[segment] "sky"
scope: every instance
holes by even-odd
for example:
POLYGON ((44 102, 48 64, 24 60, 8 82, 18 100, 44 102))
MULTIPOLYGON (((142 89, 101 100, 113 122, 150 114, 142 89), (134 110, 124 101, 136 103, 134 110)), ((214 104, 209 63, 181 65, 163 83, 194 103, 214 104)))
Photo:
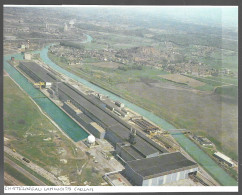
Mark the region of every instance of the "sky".
MULTIPOLYGON (((160 17, 164 16, 168 16, 172 19, 177 20, 182 20, 189 23, 194 23, 213 26, 233 28, 238 28, 238 6, 99 6, 93 6, 87 5, 89 6, 77 5, 61 5, 60 7, 64 8, 65 7, 71 8, 82 9, 93 8, 93 10, 97 10, 99 8, 109 11, 116 11, 120 13, 124 13, 139 14, 147 14, 147 16, 160 17)), ((32 5, 21 5, 21 7, 37 7, 32 5)), ((41 5, 40 7, 57 7, 56 5, 52 5, 45 6, 41 5)), ((4 5, 4 7, 15 6, 16 7, 20 5, 4 5)))

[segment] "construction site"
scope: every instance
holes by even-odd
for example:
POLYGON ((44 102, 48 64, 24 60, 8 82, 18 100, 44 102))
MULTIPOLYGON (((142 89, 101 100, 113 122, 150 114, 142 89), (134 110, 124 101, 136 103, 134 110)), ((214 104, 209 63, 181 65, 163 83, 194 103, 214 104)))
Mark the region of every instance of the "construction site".
MULTIPOLYGON (((108 160, 114 158, 120 163, 119 170, 108 172, 102 177, 111 185, 127 185, 150 186, 169 185, 175 182, 179 182, 185 179, 189 179, 195 182, 199 180, 197 175, 199 170, 198 165, 187 155, 181 152, 180 147, 168 133, 148 120, 129 109, 122 103, 117 101, 113 101, 106 96, 86 88, 85 87, 81 90, 62 79, 58 74, 32 61, 20 61, 17 69, 37 88, 47 97, 51 100, 66 113, 89 134, 88 138, 78 141, 87 147, 90 154, 95 153, 98 145, 102 145, 107 140, 110 145, 115 149, 109 154, 104 153, 108 160)), ((208 182, 197 182, 201 185, 208 185, 208 182)))

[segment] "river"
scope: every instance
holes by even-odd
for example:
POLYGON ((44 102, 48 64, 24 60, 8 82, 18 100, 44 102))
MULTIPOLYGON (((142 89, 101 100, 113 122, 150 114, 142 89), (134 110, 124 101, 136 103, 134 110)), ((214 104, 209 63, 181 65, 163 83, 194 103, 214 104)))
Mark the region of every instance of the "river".
MULTIPOLYGON (((67 71, 54 63, 49 59, 48 54, 48 48, 52 45, 48 45, 39 51, 35 51, 35 53, 40 53, 40 56, 43 62, 50 66, 53 69, 79 82, 85 85, 93 90, 108 96, 112 99, 119 101, 125 104, 129 108, 142 115, 156 124, 166 130, 173 129, 176 128, 163 119, 146 110, 131 103, 119 97, 114 94, 107 91, 81 78, 67 71)), ((197 162, 215 178, 221 185, 228 186, 238 186, 237 181, 236 181, 220 167, 203 151, 194 143, 188 138, 182 134, 175 134, 177 135, 172 135, 176 140, 183 148, 186 152, 192 156, 196 162, 197 162)), ((87 36, 88 38, 86 42, 89 42, 93 39, 89 37, 91 36, 87 36)), ((47 109, 49 113, 52 114, 51 109, 47 109)), ((5 56, 4 59, 4 70, 5 68, 5 62, 5 56)), ((31 83, 32 89, 30 91, 34 90, 33 86, 31 83)), ((46 98, 43 98, 47 101, 51 101, 46 98)), ((73 130, 70 127, 69 130, 73 130)), ((8 70, 5 71, 9 73, 8 70)), ((10 74, 11 78, 13 76, 10 74)), ((39 104, 38 101, 35 102, 39 104)), ((62 121, 59 122, 63 123, 62 121)))

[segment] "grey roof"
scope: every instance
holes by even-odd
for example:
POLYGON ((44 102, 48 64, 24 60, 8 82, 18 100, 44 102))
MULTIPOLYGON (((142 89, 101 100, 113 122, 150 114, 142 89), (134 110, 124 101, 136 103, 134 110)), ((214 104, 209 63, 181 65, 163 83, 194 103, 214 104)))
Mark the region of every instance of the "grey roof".
POLYGON ((151 145, 139 137, 137 135, 136 142, 136 143, 132 145, 132 146, 136 151, 140 153, 146 157, 153 154, 153 155, 156 154, 158 155, 159 153, 159 151, 151 145))
POLYGON ((90 124, 92 121, 93 123, 93 120, 83 113, 78 114, 76 115, 79 116, 85 123, 90 124))
POLYGON ((132 169, 138 174, 145 178, 146 179, 172 173, 194 167, 197 167, 197 164, 189 160, 179 152, 173 152, 175 153, 170 153, 162 154, 158 156, 149 158, 145 158, 138 160, 128 161, 126 165, 127 166, 128 166, 132 169))
POLYGON ((139 135, 139 137, 143 138, 145 141, 149 143, 154 147, 160 151, 162 151, 162 153, 168 153, 168 151, 164 148, 155 142, 151 139, 149 138, 145 135, 144 134, 144 133, 137 131, 137 135, 139 135))
POLYGON ((105 99, 101 101, 104 102, 104 103, 112 108, 117 108, 115 109, 119 108, 115 103, 111 102, 112 101, 108 99, 105 99))
POLYGON ((132 160, 131 158, 129 159, 124 159, 127 161, 141 159, 146 157, 136 151, 132 146, 125 146, 121 148, 123 149, 122 150, 126 151, 131 157, 132 155, 132 160))
MULTIPOLYGON (((65 83, 58 83, 58 91, 64 93, 68 96, 74 101, 82 107, 87 110, 90 114, 94 116, 108 127, 108 129, 120 137, 125 141, 129 138, 130 129, 130 125, 121 119, 113 113, 102 106, 104 103, 92 95, 86 95, 69 84, 65 83)), ((154 144, 147 142, 147 140, 137 134, 137 143, 132 146, 134 150, 144 156, 146 156, 157 153, 162 153, 165 152, 154 146, 154 144)), ((47 70, 37 64, 33 62, 20 62, 27 68, 36 75, 42 79, 42 81, 49 82, 54 82, 54 75, 47 70)), ((90 121, 87 119, 86 117, 87 121, 90 121)))
POLYGON ((56 79, 55 76, 37 64, 38 63, 32 62, 27 62, 21 61, 20 64, 21 66, 21 64, 27 68, 29 70, 34 73, 37 77, 41 79, 41 81, 49 82, 53 82, 57 80, 56 79))

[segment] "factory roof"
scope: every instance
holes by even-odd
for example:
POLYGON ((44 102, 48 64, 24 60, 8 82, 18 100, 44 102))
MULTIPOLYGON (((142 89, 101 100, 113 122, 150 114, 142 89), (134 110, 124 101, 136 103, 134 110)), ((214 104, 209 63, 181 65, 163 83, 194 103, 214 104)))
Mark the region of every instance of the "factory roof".
MULTIPOLYGON (((107 127, 111 131, 121 138, 121 139, 126 140, 129 138, 130 130, 130 125, 118 117, 113 113, 102 106, 103 102, 94 96, 92 95, 86 95, 69 84, 65 83, 59 83, 58 87, 58 91, 66 94, 69 98, 70 96, 71 101, 74 101, 73 104, 78 104, 87 111, 96 118, 107 127)), ((137 135, 137 143, 132 146, 134 150, 145 156, 157 153, 161 153, 165 151, 163 151, 156 147, 155 148, 153 143, 145 140, 149 138, 144 139, 137 135)), ((55 76, 45 69, 37 64, 33 62, 22 62, 22 64, 30 70, 36 75, 42 79, 42 81, 49 82, 55 82, 55 76)), ((87 121, 90 121, 90 115, 87 119, 87 121)), ((78 115, 82 118, 85 115, 78 115)))
POLYGON ((67 95, 77 103, 83 107, 90 113, 104 123, 109 126, 117 123, 118 122, 114 119, 113 119, 105 113, 99 108, 85 98, 84 93, 82 96, 79 92, 79 94, 70 88, 70 87, 63 83, 61 83, 58 88, 59 88, 59 92, 60 90, 63 92, 67 95))
POLYGON ((24 66, 38 77, 41 81, 48 82, 52 82, 56 81, 56 78, 50 73, 42 67, 36 63, 35 62, 21 61, 20 64, 22 64, 24 66))
POLYGON ((102 102, 104 102, 104 103, 112 108, 118 108, 118 106, 110 100, 108 99, 103 99, 102 102))
POLYGON ((139 137, 137 135, 136 142, 136 143, 131 146, 138 152, 146 157, 148 157, 150 155, 158 155, 159 153, 159 151, 148 143, 139 137))
POLYGON ((90 125, 91 125, 95 128, 100 132, 105 132, 105 130, 95 122, 91 122, 90 125))
POLYGON ((215 152, 214 155, 221 158, 222 159, 232 164, 234 164, 231 159, 232 158, 230 158, 227 156, 219 152, 215 152))
POLYGON ((81 118, 86 124, 89 124, 94 121, 89 117, 83 113, 81 113, 76 115, 81 118))
POLYGON ((83 112, 71 103, 69 102, 65 102, 65 104, 66 104, 73 110, 77 113, 81 113, 83 112))
POLYGON ((142 155, 136 151, 133 147, 129 146, 125 146, 121 148, 123 149, 122 150, 126 151, 130 156, 131 157, 127 157, 129 158, 124 160, 128 161, 135 160, 144 158, 146 157, 142 155))
POLYGON ((160 176, 173 173, 176 172, 190 168, 197 167, 197 164, 189 160, 179 152, 175 152, 173 153, 161 154, 161 155, 154 157, 149 158, 145 158, 138 160, 128 161, 126 165, 127 166, 128 166, 132 169, 138 174, 145 178, 146 179, 160 176))

